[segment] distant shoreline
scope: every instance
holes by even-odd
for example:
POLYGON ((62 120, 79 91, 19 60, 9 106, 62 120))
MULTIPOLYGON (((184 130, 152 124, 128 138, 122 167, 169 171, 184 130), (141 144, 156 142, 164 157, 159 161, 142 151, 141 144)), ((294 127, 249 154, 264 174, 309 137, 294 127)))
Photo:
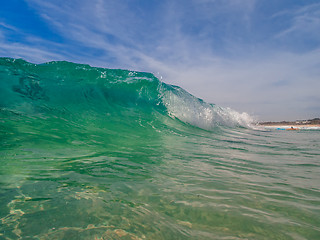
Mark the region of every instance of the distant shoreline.
POLYGON ((257 124, 264 126, 286 126, 290 125, 295 126, 320 126, 320 118, 313 118, 315 119, 305 120, 287 121, 274 122, 270 121, 266 122, 260 122, 257 124))
POLYGON ((320 128, 320 119, 318 118, 314 118, 316 119, 306 120, 289 121, 273 122, 261 122, 257 124, 259 125, 267 128, 278 129, 293 130, 306 129, 313 128, 317 129, 320 128))

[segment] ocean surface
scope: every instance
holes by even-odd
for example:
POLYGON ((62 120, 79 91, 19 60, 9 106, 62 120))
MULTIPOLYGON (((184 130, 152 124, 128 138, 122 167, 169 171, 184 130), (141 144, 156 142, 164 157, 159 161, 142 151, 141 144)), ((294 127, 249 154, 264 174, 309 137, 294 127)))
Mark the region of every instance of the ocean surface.
POLYGON ((151 74, 131 71, 98 68, 67 62, 53 62, 37 65, 20 60, 0 57, 0 239, 163 239, 167 240, 174 239, 320 239, 320 130, 280 131, 257 128, 249 115, 207 103, 193 96, 181 88, 163 83, 151 74))

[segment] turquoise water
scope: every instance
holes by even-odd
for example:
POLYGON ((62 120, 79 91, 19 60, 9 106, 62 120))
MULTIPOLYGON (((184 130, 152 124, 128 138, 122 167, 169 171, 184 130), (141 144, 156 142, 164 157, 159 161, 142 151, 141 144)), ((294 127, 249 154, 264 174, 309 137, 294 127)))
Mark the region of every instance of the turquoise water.
POLYGON ((253 128, 250 116, 204 102, 178 87, 162 83, 150 73, 105 69, 65 62, 54 62, 37 65, 20 60, 0 58, 0 139, 1 143, 0 184, 0 239, 320 239, 320 130, 290 131, 266 131, 253 128))

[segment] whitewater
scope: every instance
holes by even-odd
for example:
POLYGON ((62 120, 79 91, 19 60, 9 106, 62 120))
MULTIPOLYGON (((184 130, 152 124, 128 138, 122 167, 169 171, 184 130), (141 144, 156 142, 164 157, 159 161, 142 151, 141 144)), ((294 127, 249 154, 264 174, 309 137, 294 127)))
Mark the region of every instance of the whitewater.
POLYGON ((35 64, 20 59, 0 58, 0 239, 320 239, 320 130, 284 131, 270 130, 256 127, 254 119, 247 114, 206 102, 190 94, 182 88, 161 82, 153 74, 126 70, 99 68, 64 61, 35 64))

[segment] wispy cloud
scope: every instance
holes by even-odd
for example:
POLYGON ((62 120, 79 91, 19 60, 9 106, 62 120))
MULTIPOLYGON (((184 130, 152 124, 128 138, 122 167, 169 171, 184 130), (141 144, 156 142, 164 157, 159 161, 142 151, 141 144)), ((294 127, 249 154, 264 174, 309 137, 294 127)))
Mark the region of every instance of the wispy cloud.
POLYGON ((56 43, 52 42, 39 38, 35 36, 31 36, 24 33, 19 29, 3 23, 1 25, 7 29, 0 28, 0 55, 5 57, 22 58, 27 59, 31 61, 37 62, 41 62, 48 61, 49 59, 64 60, 64 55, 56 53, 52 51, 53 47, 57 45, 56 43), (22 42, 7 40, 11 38, 7 35, 17 35, 25 41, 22 42))
POLYGON ((289 19, 289 26, 277 34, 276 33, 275 38, 288 40, 288 38, 292 38, 297 41, 298 40, 311 40, 316 41, 319 45, 320 33, 320 2, 315 4, 310 4, 303 7, 293 9, 279 12, 272 17, 275 18, 282 18, 284 17, 289 19))

